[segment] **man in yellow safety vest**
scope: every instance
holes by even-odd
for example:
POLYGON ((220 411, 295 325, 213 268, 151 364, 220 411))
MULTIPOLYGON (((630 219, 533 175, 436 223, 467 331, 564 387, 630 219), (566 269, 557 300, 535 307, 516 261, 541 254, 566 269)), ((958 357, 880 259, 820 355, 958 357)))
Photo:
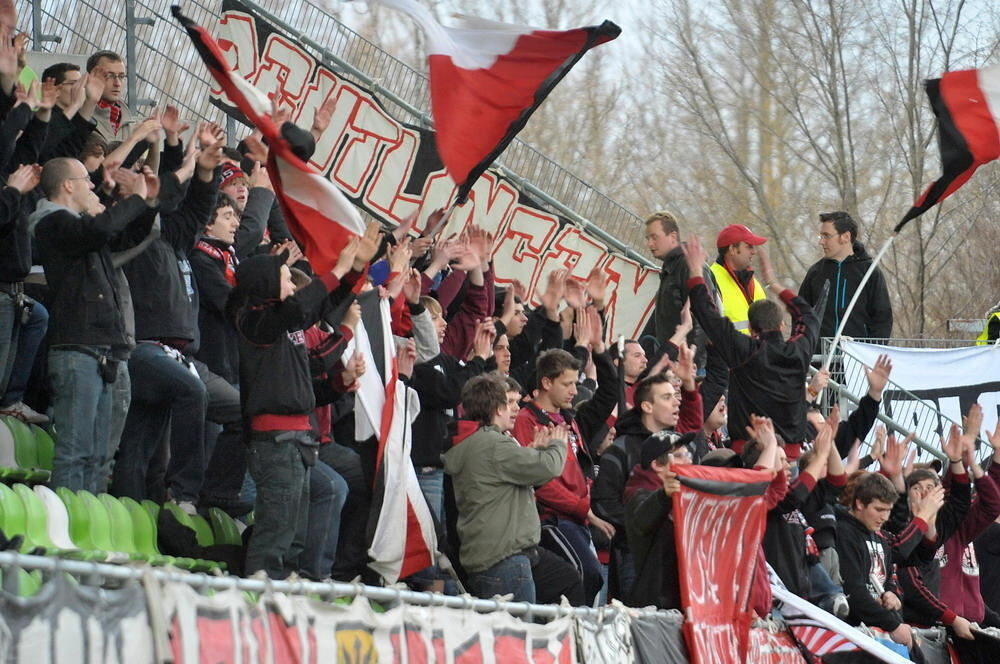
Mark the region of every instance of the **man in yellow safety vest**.
POLYGON ((977 345, 986 345, 994 343, 1000 336, 1000 302, 986 313, 986 324, 982 332, 977 338, 977 345))
POLYGON ((767 242, 766 238, 754 234, 745 225, 733 224, 724 228, 717 237, 716 243, 719 253, 717 260, 710 267, 713 278, 722 303, 722 314, 732 322, 738 331, 749 335, 748 311, 751 303, 767 298, 764 289, 754 276, 752 261, 757 252, 755 248, 767 242))

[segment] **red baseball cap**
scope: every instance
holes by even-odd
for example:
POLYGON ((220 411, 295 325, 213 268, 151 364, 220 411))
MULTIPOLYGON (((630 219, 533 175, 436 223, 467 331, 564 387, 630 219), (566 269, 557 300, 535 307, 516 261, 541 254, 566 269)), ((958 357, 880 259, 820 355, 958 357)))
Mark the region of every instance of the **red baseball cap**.
POLYGON ((238 166, 231 163, 224 163, 221 172, 222 180, 220 185, 220 189, 228 185, 239 178, 247 178, 246 174, 238 166))
POLYGON ((742 242, 755 246, 762 245, 768 242, 766 238, 753 234, 747 226, 738 224, 732 224, 721 230, 717 237, 717 248, 727 247, 742 242))

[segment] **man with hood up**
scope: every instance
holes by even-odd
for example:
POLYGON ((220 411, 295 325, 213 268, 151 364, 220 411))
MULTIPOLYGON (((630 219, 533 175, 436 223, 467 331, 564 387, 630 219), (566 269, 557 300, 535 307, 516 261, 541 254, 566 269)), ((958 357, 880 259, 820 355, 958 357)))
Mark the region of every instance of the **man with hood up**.
MULTIPOLYGON (((833 337, 842 322, 845 312, 872 260, 862 243, 858 241, 858 224, 848 213, 840 211, 820 214, 819 243, 825 256, 810 268, 800 286, 799 295, 814 308, 818 306, 825 282, 831 282, 823 311, 816 312, 821 319, 820 337, 833 337)), ((892 335, 893 315, 885 278, 877 267, 849 317, 843 334, 858 339, 887 339, 892 335)))
POLYGON ((236 268, 236 283, 227 301, 226 312, 239 332, 240 367, 239 372, 243 415, 249 430, 248 466, 257 488, 254 531, 248 545, 245 570, 248 575, 263 569, 270 578, 284 578, 297 569, 306 539, 309 498, 309 472, 317 457, 318 443, 313 436, 309 415, 316 407, 304 330, 317 323, 325 308, 351 296, 351 287, 377 249, 377 223, 361 238, 353 237, 341 253, 332 271, 316 278, 296 292, 285 253, 252 256, 236 268))

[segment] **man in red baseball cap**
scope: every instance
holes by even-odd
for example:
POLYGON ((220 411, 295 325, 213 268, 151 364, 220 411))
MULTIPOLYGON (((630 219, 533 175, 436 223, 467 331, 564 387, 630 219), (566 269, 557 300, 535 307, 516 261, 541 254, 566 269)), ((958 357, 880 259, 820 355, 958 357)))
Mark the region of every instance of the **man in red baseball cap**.
POLYGON ((722 301, 722 313, 733 322, 734 326, 742 333, 749 334, 748 311, 751 304, 766 297, 764 289, 754 276, 752 263, 757 247, 767 242, 766 238, 753 234, 747 226, 739 224, 732 224, 723 228, 717 237, 718 258, 711 266, 711 272, 722 301))

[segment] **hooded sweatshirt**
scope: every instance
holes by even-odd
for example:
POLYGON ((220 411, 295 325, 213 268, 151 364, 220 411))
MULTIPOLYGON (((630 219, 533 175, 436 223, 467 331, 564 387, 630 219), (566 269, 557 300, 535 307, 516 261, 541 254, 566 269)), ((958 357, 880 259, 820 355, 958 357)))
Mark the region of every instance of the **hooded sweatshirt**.
MULTIPOLYGON (((799 295, 812 306, 817 306, 825 282, 830 281, 830 287, 823 312, 817 312, 821 317, 820 337, 833 337, 843 318, 844 313, 864 275, 872 263, 872 259, 861 242, 855 242, 853 253, 840 262, 827 258, 820 260, 809 269, 799 289, 799 295)), ((876 268, 851 314, 843 333, 854 338, 890 338, 892 329, 893 317, 886 282, 880 270, 876 268)))
POLYGON ((567 447, 560 443, 541 448, 525 447, 493 425, 481 427, 477 422, 460 421, 453 445, 443 456, 445 472, 451 475, 459 514, 457 524, 461 535, 460 558, 463 567, 470 573, 483 572, 504 559, 538 545, 540 534, 540 525, 532 487, 547 482, 559 474, 565 463, 567 447))

